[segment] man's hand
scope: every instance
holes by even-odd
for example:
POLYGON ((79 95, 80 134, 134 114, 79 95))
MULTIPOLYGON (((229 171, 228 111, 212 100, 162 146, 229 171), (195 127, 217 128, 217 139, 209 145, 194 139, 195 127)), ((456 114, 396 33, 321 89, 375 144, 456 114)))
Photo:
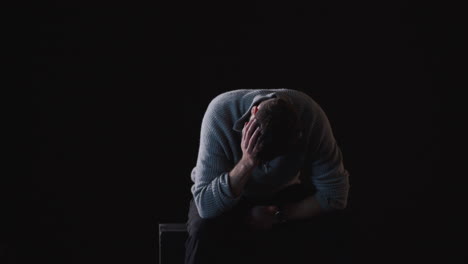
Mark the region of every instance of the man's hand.
POLYGON ((256 119, 253 119, 245 123, 242 132, 241 148, 243 153, 242 160, 251 166, 255 166, 259 163, 258 154, 263 146, 261 138, 261 129, 256 119))
POLYGON ((250 177, 252 172, 257 165, 259 161, 258 157, 258 153, 262 146, 260 128, 256 120, 254 118, 245 124, 242 133, 241 147, 243 154, 241 159, 234 167, 229 173, 229 179, 232 193, 235 198, 239 197, 246 183, 250 177))
POLYGON ((274 224, 275 224, 279 223, 275 216, 276 211, 277 213, 278 207, 276 206, 270 205, 272 206, 256 206, 250 209, 250 210, 246 218, 247 223, 252 229, 257 230, 268 230, 272 228, 274 224))

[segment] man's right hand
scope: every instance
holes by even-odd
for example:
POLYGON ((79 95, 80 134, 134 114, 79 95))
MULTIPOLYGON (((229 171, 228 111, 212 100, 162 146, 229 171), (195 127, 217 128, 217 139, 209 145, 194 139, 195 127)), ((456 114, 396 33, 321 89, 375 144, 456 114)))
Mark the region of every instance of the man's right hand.
POLYGON ((261 129, 259 125, 257 120, 254 118, 244 124, 244 129, 243 127, 242 134, 241 147, 243 154, 242 159, 247 165, 254 166, 258 165, 259 161, 259 153, 263 146, 261 138, 261 129))
POLYGON ((245 219, 248 226, 253 230, 268 230, 272 228, 275 224, 279 223, 274 214, 278 211, 278 207, 274 205, 268 206, 255 206, 249 210, 248 214, 245 219))
POLYGON ((261 130, 256 120, 252 119, 244 125, 242 132, 241 148, 243 153, 241 160, 234 167, 229 173, 229 179, 232 193, 234 197, 238 197, 241 193, 246 183, 250 177, 252 172, 259 162, 258 154, 262 147, 261 136, 261 130))

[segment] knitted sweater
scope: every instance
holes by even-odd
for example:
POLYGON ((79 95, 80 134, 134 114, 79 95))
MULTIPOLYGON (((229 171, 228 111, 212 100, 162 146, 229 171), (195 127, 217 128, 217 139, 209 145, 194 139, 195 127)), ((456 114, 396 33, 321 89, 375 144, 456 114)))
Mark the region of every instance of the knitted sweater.
POLYGON ((265 197, 269 195, 268 191, 283 185, 296 177, 299 173, 305 173, 315 189, 315 197, 322 208, 327 211, 346 208, 349 188, 349 174, 343 165, 341 152, 334 137, 330 124, 322 108, 309 96, 302 92, 290 89, 259 89, 255 90, 241 89, 223 93, 215 97, 209 104, 202 120, 199 149, 196 165, 192 170, 191 177, 193 184, 191 188, 195 204, 202 218, 213 218, 230 209, 237 204, 241 197, 265 197), (297 151, 284 156, 278 157, 266 164, 259 165, 253 172, 242 194, 235 199, 231 191, 228 173, 242 157, 241 142, 243 124, 249 120, 251 108, 264 100, 275 97, 278 93, 289 97, 299 113, 302 124, 302 147, 297 151))

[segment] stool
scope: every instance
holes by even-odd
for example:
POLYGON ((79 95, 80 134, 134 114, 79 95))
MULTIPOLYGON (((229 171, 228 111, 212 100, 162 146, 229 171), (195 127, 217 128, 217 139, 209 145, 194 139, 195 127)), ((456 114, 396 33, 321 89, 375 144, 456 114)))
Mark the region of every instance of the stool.
POLYGON ((186 223, 159 223, 159 264, 184 264, 185 248, 185 242, 188 237, 186 223))

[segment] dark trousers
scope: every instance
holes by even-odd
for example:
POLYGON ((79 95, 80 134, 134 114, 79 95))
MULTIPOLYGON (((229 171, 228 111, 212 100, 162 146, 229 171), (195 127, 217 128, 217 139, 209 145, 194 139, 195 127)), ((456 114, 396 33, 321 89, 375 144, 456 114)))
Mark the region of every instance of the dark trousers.
POLYGON ((292 221, 274 226, 270 231, 253 231, 245 224, 244 219, 249 209, 257 205, 281 205, 286 203, 299 201, 314 193, 313 189, 298 184, 287 187, 271 198, 261 201, 253 201, 242 198, 234 208, 215 218, 209 219, 201 218, 192 199, 190 203, 187 225, 188 235, 185 245, 186 249, 185 264, 234 263, 289 263, 293 264, 308 263, 351 263, 347 250, 347 242, 348 233, 346 219, 341 212, 328 213, 306 220, 292 221))

